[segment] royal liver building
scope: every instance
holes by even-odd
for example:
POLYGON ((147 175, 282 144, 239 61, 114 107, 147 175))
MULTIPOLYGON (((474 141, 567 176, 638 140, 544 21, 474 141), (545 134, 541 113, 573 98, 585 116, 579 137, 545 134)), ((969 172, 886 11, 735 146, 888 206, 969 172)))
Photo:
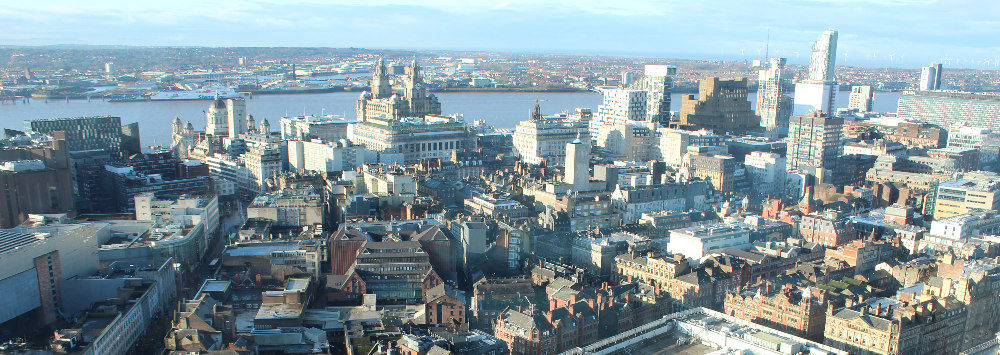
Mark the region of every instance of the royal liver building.
POLYGON ((388 73, 384 61, 380 59, 376 67, 371 84, 371 90, 362 93, 357 103, 357 116, 360 122, 373 118, 396 119, 407 117, 423 117, 429 114, 438 115, 442 112, 440 103, 435 95, 428 94, 420 73, 420 68, 415 61, 408 67, 402 95, 393 92, 388 73))

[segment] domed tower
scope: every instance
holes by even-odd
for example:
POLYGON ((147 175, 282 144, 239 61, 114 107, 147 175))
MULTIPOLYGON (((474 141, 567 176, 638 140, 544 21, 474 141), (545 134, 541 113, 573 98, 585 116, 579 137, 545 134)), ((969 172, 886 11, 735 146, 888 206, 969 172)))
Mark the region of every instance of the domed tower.
POLYGON ((271 131, 271 127, 268 120, 264 117, 260 126, 260 132, 258 132, 266 137, 270 135, 271 131))
POLYGON ((228 110, 225 101, 220 98, 217 94, 214 100, 210 104, 208 109, 206 112, 206 135, 224 136, 228 135, 228 110))
POLYGON ((381 57, 377 63, 373 75, 370 89, 374 98, 384 98, 389 97, 392 93, 391 85, 386 65, 381 57))
POLYGON ((255 120, 252 115, 249 115, 248 118, 248 132, 252 132, 256 131, 257 127, 255 120))

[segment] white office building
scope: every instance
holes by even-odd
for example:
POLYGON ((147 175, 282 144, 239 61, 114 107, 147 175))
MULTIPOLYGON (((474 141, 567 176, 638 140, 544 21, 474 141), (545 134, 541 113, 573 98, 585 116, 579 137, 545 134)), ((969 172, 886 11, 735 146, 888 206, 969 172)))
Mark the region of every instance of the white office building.
POLYGON ((785 68, 786 58, 770 58, 768 69, 763 69, 758 72, 758 85, 756 105, 756 113, 761 117, 760 125, 769 131, 782 136, 787 133, 788 120, 792 111, 792 99, 785 88, 791 76, 785 68))
POLYGON ((307 116, 282 117, 279 122, 280 126, 281 138, 284 140, 303 140, 320 139, 328 141, 337 141, 348 138, 348 128, 353 121, 345 119, 344 117, 333 115, 318 116, 314 115, 305 115, 307 116))
POLYGON ((374 153, 360 146, 351 143, 345 139, 337 141, 326 141, 318 138, 306 141, 302 140, 288 140, 288 165, 291 170, 299 172, 336 172, 348 170, 353 170, 367 162, 368 157, 374 158, 374 153))
POLYGON ((855 109, 859 112, 864 113, 872 111, 873 97, 873 92, 871 86, 853 86, 849 98, 848 109, 855 109))
POLYGON ((717 251, 727 248, 733 248, 745 250, 750 249, 750 230, 741 224, 735 223, 718 223, 709 225, 701 225, 670 231, 670 236, 667 248, 668 252, 681 255, 696 262, 713 251, 717 251))
POLYGON ((550 165, 563 165, 565 161, 566 144, 571 142, 579 136, 586 141, 590 141, 590 135, 588 129, 588 121, 575 120, 562 116, 549 116, 520 122, 516 127, 513 134, 513 141, 514 149, 520 157, 523 162, 531 164, 539 164, 543 162, 550 165))
POLYGON ((749 177, 756 192, 766 195, 771 194, 779 195, 784 194, 787 173, 786 170, 786 160, 784 156, 775 153, 754 151, 745 156, 744 166, 749 177))

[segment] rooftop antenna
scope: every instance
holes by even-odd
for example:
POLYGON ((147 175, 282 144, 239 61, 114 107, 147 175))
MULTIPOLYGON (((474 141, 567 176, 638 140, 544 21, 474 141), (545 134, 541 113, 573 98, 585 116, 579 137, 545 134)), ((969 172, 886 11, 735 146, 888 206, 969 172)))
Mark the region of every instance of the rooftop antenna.
POLYGON ((768 28, 767 31, 767 33, 765 45, 765 61, 769 60, 769 42, 770 32, 770 28, 768 28))

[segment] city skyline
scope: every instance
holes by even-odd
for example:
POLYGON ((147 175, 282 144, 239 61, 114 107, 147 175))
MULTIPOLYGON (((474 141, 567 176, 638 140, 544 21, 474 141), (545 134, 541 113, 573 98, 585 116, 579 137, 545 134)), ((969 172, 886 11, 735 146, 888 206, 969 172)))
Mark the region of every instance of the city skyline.
POLYGON ((832 27, 841 33, 837 63, 846 66, 893 67, 918 67, 937 61, 953 68, 999 68, 1000 62, 993 39, 998 33, 996 21, 988 16, 1000 5, 989 2, 968 1, 968 6, 952 6, 942 1, 923 0, 855 1, 766 1, 749 4, 738 2, 672 2, 642 1, 614 4, 593 1, 536 3, 528 1, 481 2, 384 0, 375 2, 339 1, 334 4, 317 1, 280 2, 270 1, 238 2, 221 1, 199 2, 180 1, 169 7, 113 1, 83 4, 60 1, 26 4, 9 4, 0 10, 0 26, 15 29, 0 35, 0 43, 7 45, 53 45, 60 44, 160 46, 294 46, 484 50, 635 55, 738 60, 787 57, 792 64, 807 64, 810 46, 817 33, 832 27), (884 13, 893 13, 907 21, 880 21, 884 13))

